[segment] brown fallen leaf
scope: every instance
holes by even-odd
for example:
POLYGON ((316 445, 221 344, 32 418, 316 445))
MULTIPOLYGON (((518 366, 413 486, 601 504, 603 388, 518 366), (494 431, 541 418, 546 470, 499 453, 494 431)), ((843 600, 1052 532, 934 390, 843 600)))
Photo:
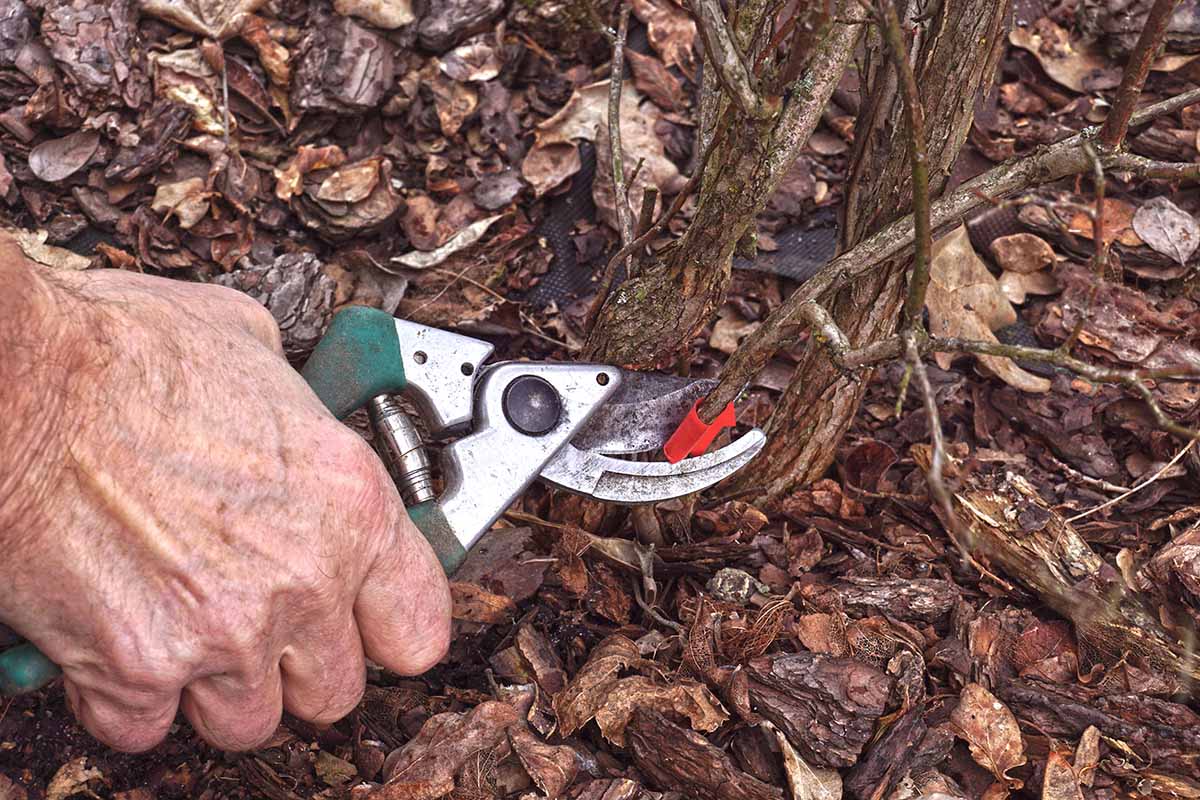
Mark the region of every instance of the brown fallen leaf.
POLYGON ((339 166, 346 162, 346 154, 338 145, 319 147, 301 145, 295 155, 280 169, 275 170, 276 185, 275 192, 276 197, 285 202, 303 192, 303 178, 308 172, 339 166))
POLYGON ((423 269, 438 265, 454 254, 478 242, 492 225, 504 215, 498 214, 474 222, 455 233, 442 245, 430 251, 413 251, 393 257, 391 261, 412 269, 423 269))
POLYGON ((371 800, 433 800, 449 793, 455 786, 455 777, 474 755, 493 749, 506 739, 509 729, 519 724, 519 715, 511 705, 495 701, 487 701, 466 712, 447 712, 436 715, 427 720, 413 739, 389 755, 382 769, 387 783, 366 795, 371 800))
MULTIPOLYGON (((960 226, 934 243, 930 268, 930 281, 926 302, 930 320, 930 333, 936 336, 960 337, 997 342, 993 331, 1014 323, 1018 317, 988 269, 972 248, 966 226, 960 226)), ((1027 372, 1005 357, 979 356, 980 363, 1008 384, 1024 391, 1042 393, 1050 390, 1050 381, 1027 372)), ((949 369, 953 354, 936 353, 934 359, 942 369, 949 369)))
POLYGON ((506 596, 493 593, 474 583, 451 581, 450 585, 453 604, 452 615, 454 619, 485 624, 497 624, 509 621, 516 613, 516 607, 512 600, 506 596))
POLYGON ((84 270, 90 266, 90 259, 66 249, 46 244, 48 234, 45 230, 33 231, 24 229, 2 228, 0 232, 0 254, 14 245, 24 256, 38 263, 55 269, 84 270))
POLYGON ((316 193, 317 199, 328 202, 356 203, 368 197, 379 183, 380 171, 376 162, 366 161, 335 170, 320 185, 316 193))
POLYGON ((1029 274, 1004 270, 999 280, 999 285, 1005 297, 1013 304, 1024 304, 1029 294, 1042 295, 1054 294, 1059 291, 1061 287, 1055 277, 1046 271, 1029 274))
POLYGON ((612 686, 616 684, 622 671, 643 663, 638 647, 633 641, 619 634, 614 634, 601 641, 592 651, 588 660, 564 689, 554 697, 553 705, 562 736, 568 736, 584 726, 608 700, 607 695, 612 686))
POLYGON ((489 81, 499 75, 502 64, 495 47, 490 44, 486 35, 480 35, 453 49, 441 59, 440 68, 441 72, 453 79, 459 81, 484 82, 489 81))
POLYGON ((559 797, 574 780, 578 772, 579 762, 576 752, 572 747, 565 745, 549 745, 527 730, 519 728, 509 730, 509 740, 526 772, 543 793, 550 798, 559 797))
POLYGON ((167 216, 175 216, 181 228, 188 230, 195 226, 209 211, 209 197, 206 191, 205 180, 201 177, 194 177, 179 181, 160 184, 156 189, 155 195, 151 203, 151 209, 157 213, 167 216))
POLYGON ((402 27, 415 21, 416 17, 413 11, 411 0, 334 0, 334 9, 338 14, 356 16, 377 27, 390 30, 402 27))
POLYGON ((29 154, 28 165, 35 176, 41 180, 52 183, 64 180, 77 172, 87 164, 97 152, 100 142, 100 135, 95 131, 78 131, 64 137, 45 141, 36 146, 29 154))
POLYGON ((1137 210, 1132 219, 1133 230, 1152 249, 1175 260, 1181 265, 1185 265, 1200 245, 1200 227, 1193 216, 1180 208, 1165 196, 1158 196, 1147 201, 1137 210))
POLYGON ((607 697, 595 713, 596 722, 605 738, 621 747, 625 747, 625 729, 635 710, 643 705, 662 711, 669 711, 688 719, 692 728, 699 731, 708 732, 715 730, 729 718, 716 697, 702 684, 686 679, 670 685, 658 683, 644 676, 633 676, 615 681, 607 691, 607 697))
POLYGON ((843 793, 843 787, 841 775, 837 770, 812 767, 803 759, 787 738, 785 734, 769 722, 765 721, 760 724, 774 735, 783 757, 784 769, 793 800, 840 800, 843 793))
POLYGON ((1076 747, 1074 758, 1074 770, 1082 785, 1092 787, 1094 775, 1099 762, 1100 730, 1091 724, 1082 734, 1076 747))
POLYGON ((1057 750, 1053 750, 1049 754, 1045 765, 1041 800, 1084 800, 1084 796, 1077 776, 1064 755, 1057 750))
POLYGON ((1054 263, 1056 259, 1056 255, 1050 244, 1040 237, 1030 233, 1022 232, 997 238, 991 242, 990 249, 995 261, 1002 270, 1025 274, 1037 272, 1054 263))
POLYGON ((671 0, 632 0, 632 11, 647 27, 649 41, 668 67, 679 67, 685 75, 694 75, 696 71, 694 51, 698 28, 689 13, 671 0))
POLYGON ((449 138, 458 134, 467 118, 477 110, 479 102, 478 92, 469 84, 455 80, 439 72, 427 85, 432 92, 442 133, 449 138))
POLYGON ((265 4, 266 0, 141 0, 141 7, 143 12, 159 18, 191 32, 219 40, 237 34, 246 18, 265 4))
MULTIPOLYGON (((1104 198, 1104 218, 1102 230, 1102 239, 1107 245, 1115 242, 1132 247, 1144 244, 1132 225, 1136 209, 1131 204, 1118 198, 1104 198)), ((1092 215, 1088 211, 1078 210, 1071 218, 1068 225, 1068 232, 1089 240, 1093 240, 1095 228, 1092 215)))
POLYGON ((665 110, 677 110, 686 105, 682 82, 656 58, 627 49, 625 54, 631 65, 636 88, 665 110))
POLYGON ((1069 33, 1050 19, 1044 17, 1027 27, 1014 26, 1009 35, 1011 44, 1031 52, 1051 79, 1076 92, 1084 93, 1117 87, 1120 81, 1120 70, 1115 68, 1103 55, 1080 43, 1071 41, 1069 33))
POLYGON ((63 800, 76 794, 86 794, 92 797, 98 797, 89 787, 90 782, 104 780, 104 774, 97 768, 88 766, 88 758, 84 756, 71 760, 59 768, 46 787, 46 800, 63 800))
POLYGON ((994 775, 998 781, 1007 781, 1012 788, 1019 788, 1020 782, 1006 776, 1008 771, 1026 763, 1024 744, 1016 718, 1010 710, 984 687, 975 683, 969 683, 962 689, 959 704, 951 714, 950 720, 960 738, 965 740, 975 761, 994 775))

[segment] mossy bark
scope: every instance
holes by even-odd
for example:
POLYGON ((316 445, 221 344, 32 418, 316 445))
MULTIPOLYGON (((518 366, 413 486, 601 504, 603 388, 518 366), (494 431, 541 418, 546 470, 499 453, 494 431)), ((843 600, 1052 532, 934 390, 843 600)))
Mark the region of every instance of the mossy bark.
MULTIPOLYGON (((925 110, 931 195, 938 196, 945 187, 954 162, 969 133, 976 101, 990 89, 1011 19, 1010 0, 943 0, 932 17, 919 23, 920 40, 912 59, 925 110)), ((738 479, 746 487, 764 487, 768 496, 776 496, 821 477, 833 461, 836 448, 857 410, 870 375, 846 375, 833 365, 824 349, 810 345, 767 425, 768 443, 760 457, 738 479)), ((842 249, 850 247, 911 211, 910 166, 903 137, 909 134, 902 120, 902 99, 896 87, 896 79, 877 35, 869 41, 863 91, 864 105, 856 124, 855 141, 841 229, 842 249)), ((895 332, 904 297, 910 259, 890 261, 835 296, 822 299, 854 347, 861 346, 895 332)), ((920 5, 909 3, 909 16, 919 13, 920 5)))
MULTIPOLYGON (((752 76, 761 105, 753 111, 739 107, 723 94, 716 103, 705 102, 712 115, 704 120, 699 141, 715 143, 700 189, 696 214, 683 237, 658 254, 609 294, 590 333, 585 350, 586 357, 636 369, 658 369, 674 364, 720 307, 730 280, 732 255, 814 129, 853 52, 861 32, 864 10, 858 0, 839 0, 830 16, 822 3, 812 7, 822 13, 821 24, 808 29, 823 32, 823 36, 803 49, 808 58, 799 78, 790 73, 794 66, 787 60, 752 76)), ((736 33, 746 64, 757 64, 763 60, 759 51, 771 37, 757 33, 745 10, 736 33)), ((747 5, 750 10, 765 14, 766 2, 747 5)), ((705 92, 716 91, 716 83, 706 80, 705 92)), ((706 76, 713 73, 706 59, 706 76)))

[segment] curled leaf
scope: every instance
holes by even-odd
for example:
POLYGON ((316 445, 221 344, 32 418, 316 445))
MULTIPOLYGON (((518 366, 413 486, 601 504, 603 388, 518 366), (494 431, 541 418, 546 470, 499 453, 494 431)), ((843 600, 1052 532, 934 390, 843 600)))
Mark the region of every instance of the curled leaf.
POLYGON ((990 692, 979 684, 971 683, 962 690, 959 704, 951 715, 950 720, 959 736, 967 742, 972 756, 976 762, 989 771, 1000 781, 1013 782, 1007 775, 1007 771, 1026 763, 1024 744, 1016 718, 1010 710, 990 692))
POLYGON ((28 162, 30 170, 41 180, 52 183, 64 180, 74 174, 90 161, 99 147, 100 137, 96 131, 79 131, 61 138, 49 140, 41 143, 30 152, 28 162))

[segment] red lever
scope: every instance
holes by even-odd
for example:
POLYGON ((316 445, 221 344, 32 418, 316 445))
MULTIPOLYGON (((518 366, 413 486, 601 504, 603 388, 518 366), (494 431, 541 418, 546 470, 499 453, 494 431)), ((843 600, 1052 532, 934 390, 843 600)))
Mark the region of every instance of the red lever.
POLYGON ((663 447, 663 451, 668 461, 673 464, 678 462, 689 456, 698 456, 704 453, 719 433, 724 429, 733 426, 736 422, 736 412, 731 401, 712 423, 704 423, 700 418, 697 410, 703 398, 696 401, 685 418, 663 447))

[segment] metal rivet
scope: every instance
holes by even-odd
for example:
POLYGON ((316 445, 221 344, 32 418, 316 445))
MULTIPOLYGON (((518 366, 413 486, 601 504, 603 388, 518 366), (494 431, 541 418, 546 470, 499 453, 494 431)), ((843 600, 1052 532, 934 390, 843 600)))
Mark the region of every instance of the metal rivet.
POLYGON ((607 373, 599 373, 596 378, 599 385, 604 386, 608 385, 609 381, 609 377, 607 373))
POLYGON ((475 368, 472 364, 468 363, 463 363, 461 366, 461 371, 463 375, 468 376, 472 375, 475 370, 475 368))
POLYGON ((427 361, 427 354, 423 351, 416 351, 413 357, 415 362, 419 365, 424 365, 427 361))

